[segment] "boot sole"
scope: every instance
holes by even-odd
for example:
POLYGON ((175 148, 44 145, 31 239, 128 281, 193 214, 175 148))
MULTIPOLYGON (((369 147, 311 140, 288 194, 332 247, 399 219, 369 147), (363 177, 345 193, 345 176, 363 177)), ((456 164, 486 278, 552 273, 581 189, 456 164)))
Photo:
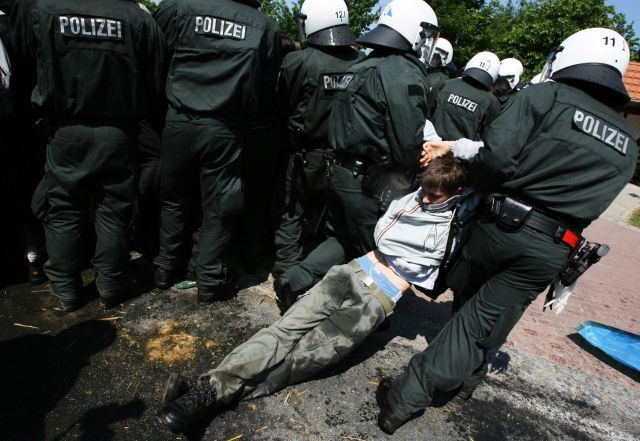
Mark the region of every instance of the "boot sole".
POLYGON ((181 387, 183 382, 180 379, 180 374, 176 373, 172 373, 169 377, 166 384, 164 393, 162 401, 164 405, 166 405, 175 400, 185 393, 186 391, 181 393, 181 387))

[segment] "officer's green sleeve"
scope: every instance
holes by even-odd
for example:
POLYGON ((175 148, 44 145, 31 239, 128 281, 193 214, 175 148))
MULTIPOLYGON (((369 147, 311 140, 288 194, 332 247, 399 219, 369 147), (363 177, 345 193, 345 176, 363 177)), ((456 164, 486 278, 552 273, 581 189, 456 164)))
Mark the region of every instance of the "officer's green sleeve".
POLYGON ((406 170, 418 170, 419 160, 426 117, 429 111, 427 107, 427 90, 417 80, 414 84, 398 83, 400 87, 384 91, 390 104, 398 97, 403 97, 400 105, 388 104, 387 111, 391 124, 387 129, 390 133, 392 141, 390 143, 393 162, 406 170))
POLYGON ((33 30, 33 23, 35 18, 37 18, 35 5, 36 6, 37 0, 17 0, 11 10, 11 31, 12 45, 20 58, 31 61, 35 61, 37 43, 33 30))
POLYGON ((536 131, 552 107, 554 100, 554 91, 550 85, 543 84, 538 86, 528 88, 514 96, 488 128, 483 138, 484 146, 475 157, 470 160, 469 167, 471 186, 480 189, 495 189, 515 175, 518 169, 522 149, 536 133, 536 131))
POLYGON ((142 54, 142 65, 145 70, 145 81, 152 105, 149 120, 157 130, 161 127, 164 116, 164 111, 166 104, 164 97, 164 90, 167 73, 167 51, 163 34, 157 24, 151 20, 147 27, 147 34, 144 44, 141 48, 142 54))
POLYGON ((278 75, 282 65, 283 60, 282 53, 282 45, 280 29, 274 22, 267 36, 267 62, 265 68, 263 81, 266 81, 265 88, 269 96, 265 98, 269 101, 274 101, 276 96, 278 79, 278 75))
POLYGON ((480 125, 480 136, 483 137, 487 130, 487 129, 500 112, 501 108, 501 105, 498 99, 492 95, 489 95, 490 103, 480 125))
POLYGON ((173 53, 175 51, 177 39, 177 24, 176 24, 178 8, 178 0, 163 0, 158 9, 154 14, 154 18, 162 31, 164 35, 165 42, 169 53, 173 53))
POLYGON ((288 53, 284 60, 282 71, 283 80, 286 86, 288 105, 288 115, 290 116, 295 111, 306 112, 306 109, 302 109, 298 108, 302 100, 305 90, 305 81, 307 73, 306 63, 304 61, 304 54, 299 51, 288 53))

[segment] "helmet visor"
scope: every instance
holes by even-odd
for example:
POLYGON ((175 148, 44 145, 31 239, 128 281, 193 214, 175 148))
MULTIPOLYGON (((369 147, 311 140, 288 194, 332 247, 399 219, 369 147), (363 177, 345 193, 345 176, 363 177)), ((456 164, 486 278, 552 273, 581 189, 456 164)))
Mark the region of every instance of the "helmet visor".
POLYGON ((550 52, 546 62, 543 68, 541 73, 540 82, 544 82, 546 79, 550 78, 553 71, 553 63, 556 58, 558 53, 563 51, 565 47, 557 46, 552 48, 550 52))
POLYGON ((425 22, 421 22, 421 26, 420 39, 416 43, 415 49, 417 53, 421 55, 425 62, 430 63, 435 50, 435 47, 440 31, 438 27, 432 24, 425 22))

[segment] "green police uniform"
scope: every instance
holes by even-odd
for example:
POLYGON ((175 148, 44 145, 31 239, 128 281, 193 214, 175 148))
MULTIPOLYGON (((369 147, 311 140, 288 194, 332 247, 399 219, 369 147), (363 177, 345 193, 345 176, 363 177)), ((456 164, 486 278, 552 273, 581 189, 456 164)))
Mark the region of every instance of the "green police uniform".
POLYGON ((429 99, 430 109, 428 117, 429 120, 432 120, 433 114, 435 107, 437 97, 439 92, 447 81, 450 79, 448 72, 446 68, 438 67, 427 67, 427 79, 429 86, 429 99))
MULTIPOLYGON (((484 139, 484 147, 470 162, 471 184, 479 189, 507 195, 530 204, 548 217, 579 232, 593 221, 607 208, 631 177, 637 156, 632 130, 617 112, 578 89, 563 83, 547 82, 527 88, 516 95, 489 128, 484 139)), ((497 225, 495 217, 483 216, 449 275, 450 287, 467 301, 424 352, 413 357, 407 370, 394 382, 387 399, 393 413, 403 421, 430 403, 435 391, 453 390, 464 382, 473 386, 485 375, 487 350, 501 345, 531 302, 548 286, 564 265, 571 249, 565 242, 526 225, 518 231, 510 232, 497 225)))
POLYGON ((327 160, 330 149, 328 144, 329 118, 336 93, 353 79, 352 66, 364 56, 347 46, 341 47, 316 47, 310 46, 301 51, 291 52, 284 60, 282 70, 283 86, 288 96, 288 104, 289 112, 288 125, 291 136, 292 151, 284 183, 284 198, 285 204, 275 236, 276 252, 274 271, 282 273, 294 265, 302 261, 303 254, 302 245, 303 223, 305 215, 310 210, 321 209, 325 202, 325 192, 327 185, 327 160))
POLYGON ((230 238, 232 220, 242 209, 243 193, 241 174, 241 158, 243 139, 248 130, 263 126, 271 109, 280 62, 280 34, 276 23, 255 8, 230 0, 212 2, 204 0, 165 0, 155 16, 165 34, 172 58, 167 83, 166 93, 170 104, 162 137, 160 184, 162 202, 160 236, 160 251, 154 263, 170 274, 180 267, 188 217, 194 202, 193 188, 199 186, 201 192, 202 222, 199 233, 199 249, 197 275, 199 290, 214 290, 231 281, 232 277, 220 258, 230 238))
POLYGON ((284 273, 293 291, 304 291, 320 279, 333 265, 343 263, 346 258, 364 254, 374 248, 373 231, 380 214, 377 200, 362 191, 363 174, 367 167, 383 160, 392 162, 397 168, 405 171, 409 174, 417 171, 424 127, 428 109, 426 68, 414 53, 379 49, 374 51, 364 60, 354 66, 355 75, 343 91, 338 94, 330 119, 329 143, 335 149, 336 161, 329 184, 327 197, 329 237, 307 256, 303 262, 284 273))
POLYGON ((480 140, 483 132, 500 110, 500 104, 491 92, 481 88, 472 79, 463 77, 450 80, 446 82, 438 93, 435 105, 432 121, 439 136, 446 140, 455 140, 461 138, 480 140))
POLYGON ((504 107, 510 100, 518 91, 519 90, 515 88, 504 94, 500 95, 495 95, 496 98, 500 104, 501 107, 504 107))
POLYGON ((428 68, 427 80, 428 80, 430 91, 439 91, 450 78, 446 72, 447 72, 446 68, 432 68, 428 68))
POLYGON ((70 1, 43 0, 36 3, 30 11, 28 2, 16 4, 14 12, 16 41, 25 56, 35 58, 37 65, 37 83, 31 100, 48 118, 53 129, 53 135, 48 147, 44 178, 39 185, 33 200, 34 212, 44 221, 49 259, 44 268, 52 284, 52 289, 67 310, 77 306, 82 285, 80 274, 87 257, 83 231, 90 200, 95 203, 95 227, 97 240, 93 262, 98 272, 96 284, 103 301, 111 303, 121 296, 126 288, 126 275, 129 259, 127 239, 135 193, 137 121, 146 117, 159 105, 164 79, 164 45, 161 32, 150 16, 133 1, 94 0, 70 1))

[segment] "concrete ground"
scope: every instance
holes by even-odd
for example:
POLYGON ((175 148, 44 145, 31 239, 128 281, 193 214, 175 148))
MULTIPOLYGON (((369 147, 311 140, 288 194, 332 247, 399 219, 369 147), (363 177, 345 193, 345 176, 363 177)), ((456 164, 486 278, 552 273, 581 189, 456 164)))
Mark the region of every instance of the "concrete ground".
MULTIPOLYGON (((608 243, 613 251, 584 276, 564 313, 542 312, 542 297, 533 303, 506 343, 492 358, 491 373, 469 402, 440 395, 436 404, 390 437, 378 430, 375 422, 377 410, 373 393, 381 376, 398 375, 415 352, 424 350, 450 316, 450 297, 446 295, 435 301, 416 295, 405 296, 391 317, 390 327, 371 336, 354 354, 320 377, 288 388, 272 396, 244 403, 205 422, 186 435, 172 435, 153 417, 159 407, 164 382, 171 371, 180 371, 194 376, 217 364, 232 348, 278 317, 268 271, 242 275, 242 289, 236 298, 206 307, 195 306, 195 291, 148 290, 152 266, 143 258, 136 261, 135 286, 141 295, 108 313, 99 308, 95 299, 79 311, 64 315, 44 286, 15 285, 0 294, 0 440, 224 440, 466 440, 640 440, 640 375, 587 345, 576 333, 575 326, 589 319, 640 334, 639 260, 640 230, 624 225, 625 210, 640 206, 639 187, 629 186, 607 213, 586 231, 588 239, 608 243)), ((90 297, 92 273, 85 274, 90 297)))

